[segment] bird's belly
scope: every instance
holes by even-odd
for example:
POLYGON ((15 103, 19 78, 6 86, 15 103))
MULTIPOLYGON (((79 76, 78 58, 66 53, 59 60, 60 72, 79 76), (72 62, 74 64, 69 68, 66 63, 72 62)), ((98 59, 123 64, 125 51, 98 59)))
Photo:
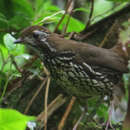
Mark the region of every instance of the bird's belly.
POLYGON ((118 72, 115 72, 111 70, 104 68, 100 68, 96 66, 92 66, 91 69, 89 65, 86 66, 89 68, 84 68, 80 65, 73 64, 71 61, 69 64, 64 64, 62 63, 53 65, 53 63, 50 65, 49 63, 48 69, 49 69, 54 80, 56 80, 57 84, 63 88, 69 95, 74 95, 74 96, 83 98, 86 97, 102 96, 112 96, 112 94, 113 86, 118 83, 118 81, 121 77, 118 72))
POLYGON ((77 97, 92 97, 102 95, 100 96, 104 95, 108 95, 111 96, 112 92, 112 84, 106 83, 101 82, 103 81, 98 81, 94 79, 90 79, 85 77, 80 77, 80 75, 78 76, 72 77, 67 73, 65 72, 59 73, 58 72, 56 77, 53 76, 56 81, 69 95, 73 95, 77 97))

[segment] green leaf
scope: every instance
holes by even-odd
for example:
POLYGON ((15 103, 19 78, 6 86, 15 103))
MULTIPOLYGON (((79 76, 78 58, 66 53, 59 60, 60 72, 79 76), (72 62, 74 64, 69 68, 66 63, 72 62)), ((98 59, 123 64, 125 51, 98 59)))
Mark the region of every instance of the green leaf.
MULTIPOLYGON (((51 13, 45 14, 47 15, 43 17, 38 19, 38 20, 33 23, 34 25, 40 23, 42 21, 46 23, 47 22, 55 22, 57 24, 62 16, 64 12, 64 10, 60 10, 62 11, 59 11, 55 13, 51 13)), ((72 32, 72 31, 76 32, 80 32, 85 26, 83 23, 76 19, 72 17, 70 19, 69 25, 67 29, 67 32, 72 32)), ((59 30, 62 30, 65 24, 67 23, 68 19, 69 16, 67 14, 66 16, 62 22, 59 27, 59 30)))
POLYGON ((25 54, 25 49, 24 45, 16 44, 14 44, 15 38, 9 34, 5 34, 3 38, 4 40, 5 48, 4 46, 0 46, 1 54, 0 56, 1 60, 0 64, 2 67, 3 63, 1 55, 2 56, 3 53, 3 56, 6 62, 3 67, 4 67, 2 71, 5 72, 14 73, 18 73, 17 69, 16 69, 12 63, 12 61, 10 57, 9 59, 10 55, 14 55, 13 56, 18 66, 22 66, 26 61, 27 58, 29 58, 29 55, 25 54))
POLYGON ((91 11, 89 9, 83 8, 77 8, 73 10, 75 11, 74 12, 80 11, 83 12, 89 13, 91 11))
MULTIPOLYGON (((83 29, 85 26, 83 23, 76 19, 72 17, 71 16, 70 20, 67 30, 67 32, 74 32, 72 31, 76 32, 80 32, 82 29, 83 31, 83 29)), ((59 28, 61 31, 66 23, 67 23, 68 19, 69 16, 67 15, 64 19, 62 23, 60 24, 59 28)))
MULTIPOLYGON (((37 0, 40 2, 36 4, 35 18, 35 22, 34 20, 33 25, 38 24, 40 21, 44 21, 42 20, 47 18, 45 17, 50 17, 50 19, 49 20, 53 18, 50 16, 54 16, 52 15, 57 14, 57 12, 60 12, 60 8, 56 7, 58 6, 51 5, 53 4, 49 1, 45 2, 44 5, 40 4, 39 6, 39 3, 44 3, 42 2, 44 1, 41 2, 41 0, 37 0)), ((52 21, 54 21, 54 20, 50 20, 52 21)))
POLYGON ((0 13, 0 28, 6 29, 7 27, 8 29, 8 21, 4 15, 5 14, 0 13))
POLYGON ((108 0, 106 1, 118 2, 129 2, 130 0, 108 0))
POLYGON ((27 26, 29 26, 34 16, 34 12, 31 2, 30 2, 26 0, 0 0, 0 12, 5 16, 4 20, 3 17, 1 21, 0 19, 0 27, 3 26, 6 28, 8 27, 13 28, 13 30, 18 30, 19 28, 19 30, 27 26), (6 27, 5 24, 7 24, 8 22, 8 26, 6 27))
POLYGON ((130 42, 130 22, 129 21, 125 21, 122 25, 122 27, 125 29, 120 30, 120 36, 119 34, 120 38, 120 41, 124 44, 128 42, 129 40, 130 42))
MULTIPOLYGON (((21 1, 17 0, 12 0, 13 4, 14 11, 23 12, 29 17, 33 17, 34 14, 32 6, 30 2, 26 0, 19 0, 21 1)), ((16 13, 18 12, 13 12, 16 13)))
POLYGON ((15 28, 15 30, 20 30, 30 25, 30 23, 31 19, 25 14, 27 13, 20 12, 18 10, 14 17, 11 18, 8 23, 9 23, 10 28, 15 28))
POLYGON ((0 112, 0 130, 25 130, 26 126, 29 121, 35 120, 35 117, 33 116, 28 116, 24 115, 17 111, 12 109, 2 109, 1 107, 0 112))
POLYGON ((56 6, 51 4, 49 6, 45 6, 45 10, 54 11, 56 12, 60 10, 61 9, 56 6))
POLYGON ((24 52, 24 46, 19 44, 14 44, 15 38, 11 35, 7 33, 7 34, 4 35, 3 40, 4 38, 4 43, 10 54, 17 55, 23 54, 24 52))
POLYGON ((0 58, 1 62, 2 60, 7 58, 8 56, 8 51, 6 47, 4 45, 0 44, 0 58))
POLYGON ((1 76, 0 81, 0 87, 1 89, 3 85, 4 87, 5 82, 7 81, 7 77, 5 73, 1 71, 0 72, 0 78, 1 76))
POLYGON ((121 3, 121 4, 117 6, 116 7, 112 1, 100 0, 96 0, 94 6, 94 10, 92 18, 92 23, 91 21, 92 24, 95 23, 100 20, 108 16, 109 16, 125 7, 128 3, 124 2, 126 3, 121 3))
MULTIPOLYGON (((36 0, 34 1, 35 9, 36 13, 41 7, 43 2, 45 1, 43 0, 36 0)), ((43 4, 43 6, 44 6, 44 5, 43 4)))
POLYGON ((23 66, 25 63, 26 61, 27 63, 27 59, 28 60, 32 57, 28 54, 25 53, 14 57, 16 62, 19 67, 23 66))
POLYGON ((0 69, 2 69, 1 71, 3 71, 3 68, 2 67, 6 68, 5 67, 5 62, 4 64, 5 61, 8 57, 8 52, 7 48, 4 48, 6 47, 1 44, 0 47, 0 69))
POLYGON ((34 13, 31 3, 26 0, 19 0, 21 1, 17 0, 12 0, 12 5, 13 15, 14 16, 10 17, 9 22, 9 24, 11 28, 16 28, 14 29, 19 30, 28 26, 29 26, 34 16, 34 13))
MULTIPOLYGON (((12 62, 9 57, 10 56, 8 52, 9 52, 7 48, 3 45, 0 45, 0 65, 1 69, 0 67, 1 71, 2 71, 6 73, 7 75, 8 73, 6 72, 12 72, 14 75, 14 71, 16 71, 16 69, 13 65, 11 68, 12 62)), ((19 60, 20 60, 20 59, 19 58, 19 60)))
POLYGON ((105 16, 109 16, 107 14, 111 11, 110 8, 111 10, 113 6, 113 2, 102 0, 97 0, 96 2, 95 0, 94 9, 93 15, 92 19, 93 17, 95 21, 97 21, 104 18, 105 16))
POLYGON ((11 51, 15 49, 16 48, 16 44, 14 44, 15 38, 13 37, 9 34, 5 34, 4 37, 4 41, 5 45, 8 49, 9 50, 11 51))
POLYGON ((36 24, 36 25, 40 23, 55 22, 57 21, 58 22, 59 21, 59 17, 56 16, 60 14, 64 14, 65 12, 64 10, 61 10, 61 11, 55 12, 56 13, 48 12, 48 13, 46 13, 47 14, 39 18, 37 21, 35 21, 33 24, 35 25, 36 24), (58 21, 57 20, 58 20, 58 21))

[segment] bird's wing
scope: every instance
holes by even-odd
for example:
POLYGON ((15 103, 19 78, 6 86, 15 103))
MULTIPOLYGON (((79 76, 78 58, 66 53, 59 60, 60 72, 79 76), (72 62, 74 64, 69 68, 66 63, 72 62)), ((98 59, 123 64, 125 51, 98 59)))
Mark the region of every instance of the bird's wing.
POLYGON ((78 62, 80 64, 84 62, 87 64, 92 65, 104 67, 109 68, 122 72, 127 72, 127 65, 124 59, 116 52, 115 52, 111 49, 106 49, 94 46, 86 43, 79 42, 72 40, 68 40, 60 37, 59 38, 57 34, 55 37, 51 37, 47 40, 51 39, 53 42, 52 46, 54 46, 58 52, 67 51, 71 51, 76 55, 75 60, 75 62, 78 62))

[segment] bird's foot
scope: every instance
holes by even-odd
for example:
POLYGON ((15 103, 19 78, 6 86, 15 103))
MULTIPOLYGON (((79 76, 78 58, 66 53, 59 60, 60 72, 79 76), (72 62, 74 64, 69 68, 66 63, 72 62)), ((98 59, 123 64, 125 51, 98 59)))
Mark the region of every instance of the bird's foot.
POLYGON ((106 127, 105 130, 108 130, 109 126, 112 130, 115 130, 113 126, 112 125, 111 119, 113 108, 114 110, 114 105, 112 101, 110 107, 109 112, 108 119, 106 123, 106 127))

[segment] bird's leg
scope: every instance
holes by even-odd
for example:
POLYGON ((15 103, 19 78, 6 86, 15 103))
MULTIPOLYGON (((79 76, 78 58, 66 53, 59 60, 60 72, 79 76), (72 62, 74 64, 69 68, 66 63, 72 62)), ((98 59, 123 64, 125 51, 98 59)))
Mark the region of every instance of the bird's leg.
POLYGON ((73 130, 76 130, 78 126, 81 121, 85 116, 86 110, 87 112, 87 108, 86 106, 83 110, 82 114, 81 115, 77 121, 73 128, 73 130))
MULTIPOLYGON (((81 120, 85 118, 85 115, 88 110, 88 104, 87 102, 86 107, 85 106, 83 110, 82 108, 82 113, 76 123, 73 128, 73 130, 76 130, 77 129, 79 124, 81 121, 81 120)), ((97 101, 96 105, 96 109, 99 107, 103 98, 102 95, 97 101)), ((95 108, 93 111, 92 109, 92 113, 91 111, 88 118, 93 118, 96 113, 96 112, 95 108)))
POLYGON ((110 107, 108 117, 108 119, 106 123, 106 127, 105 130, 108 130, 109 125, 113 130, 114 130, 114 129, 111 123, 112 110, 114 109, 114 104, 112 100, 110 103, 110 107))
POLYGON ((105 130, 108 130, 109 125, 113 130, 114 130, 114 129, 111 122, 112 111, 116 108, 115 107, 119 106, 120 102, 122 98, 123 96, 124 98, 125 91, 123 87, 121 86, 123 86, 123 82, 122 81, 120 82, 116 85, 114 86, 113 93, 113 98, 110 102, 110 106, 108 118, 106 125, 106 126, 105 130))

